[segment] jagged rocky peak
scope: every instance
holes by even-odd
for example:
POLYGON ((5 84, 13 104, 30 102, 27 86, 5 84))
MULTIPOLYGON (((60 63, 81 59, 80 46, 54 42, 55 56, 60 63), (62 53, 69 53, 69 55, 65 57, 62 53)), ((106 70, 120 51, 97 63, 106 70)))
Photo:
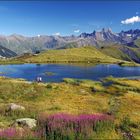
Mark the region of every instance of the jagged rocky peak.
POLYGON ((104 41, 108 42, 109 41, 114 41, 112 42, 116 41, 115 42, 119 41, 120 43, 120 38, 118 34, 112 32, 111 28, 102 28, 101 31, 94 31, 91 33, 83 33, 78 37, 81 37, 85 39, 89 39, 88 38, 95 40, 94 41, 96 40, 97 41, 104 41))
POLYGON ((111 29, 112 28, 102 28, 102 30, 100 31, 95 31, 95 30, 91 33, 85 33, 85 32, 80 34, 79 38, 80 37, 84 37, 83 38, 94 36, 93 37, 97 35, 95 34, 100 34, 98 33, 103 34, 108 34, 106 33, 110 34, 114 34, 111 29))
POLYGON ((99 32, 98 33, 98 34, 96 32, 96 38, 98 39, 102 40, 100 39, 102 38, 103 40, 110 41, 115 41, 117 39, 118 41, 118 34, 112 32, 111 28, 104 28, 99 32), (97 34, 98 36, 98 38, 97 38, 97 34), (99 38, 99 36, 100 36, 100 37, 99 38))
POLYGON ((83 38, 95 36, 96 32, 95 30, 91 33, 85 33, 85 32, 80 34, 80 35, 78 36, 83 38))
POLYGON ((101 32, 104 33, 113 33, 111 28, 102 28, 101 32))
POLYGON ((81 37, 86 38, 88 35, 88 33, 84 33, 86 32, 82 33, 78 36, 81 37))
POLYGON ((131 38, 132 40, 131 41, 135 40, 135 39, 139 38, 140 34, 140 29, 131 30, 133 29, 126 31, 122 31, 118 34, 123 38, 131 38))
POLYGON ((126 34, 140 34, 140 29, 131 30, 133 29, 126 31, 121 31, 120 34, 123 34, 121 33, 126 34))

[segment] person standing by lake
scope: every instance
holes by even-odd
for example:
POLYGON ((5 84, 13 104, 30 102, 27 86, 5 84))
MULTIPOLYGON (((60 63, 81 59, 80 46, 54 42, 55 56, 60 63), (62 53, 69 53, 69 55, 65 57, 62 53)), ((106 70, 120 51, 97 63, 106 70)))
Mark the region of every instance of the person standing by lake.
POLYGON ((38 81, 36 82, 42 82, 42 77, 38 76, 36 80, 38 81))

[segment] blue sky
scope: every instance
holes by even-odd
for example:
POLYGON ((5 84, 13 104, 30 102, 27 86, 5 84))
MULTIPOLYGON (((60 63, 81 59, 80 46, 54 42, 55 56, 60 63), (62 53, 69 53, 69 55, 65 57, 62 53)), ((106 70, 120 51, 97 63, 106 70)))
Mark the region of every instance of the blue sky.
POLYGON ((122 30, 126 30, 140 28, 140 2, 129 2, 131 1, 123 2, 120 1, 116 2, 102 2, 104 1, 96 2, 86 2, 81 1, 73 2, 54 2, 56 1, 50 2, 34 2, 30 1, 22 2, 4 2, 0 1, 0 34, 10 35, 14 33, 21 34, 26 36, 47 35, 51 35, 55 34, 59 35, 78 35, 82 32, 93 32, 93 30, 100 30, 104 27, 106 28, 111 27, 114 32, 118 32, 122 30))

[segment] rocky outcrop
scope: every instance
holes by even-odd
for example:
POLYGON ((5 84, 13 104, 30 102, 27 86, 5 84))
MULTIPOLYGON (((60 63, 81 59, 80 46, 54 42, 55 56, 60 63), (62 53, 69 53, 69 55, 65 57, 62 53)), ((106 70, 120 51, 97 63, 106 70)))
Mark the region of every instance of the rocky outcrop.
POLYGON ((16 119, 16 120, 13 124, 13 126, 26 127, 30 128, 31 129, 35 127, 36 127, 37 123, 37 120, 30 118, 19 118, 21 119, 16 119))
POLYGON ((21 111, 25 110, 25 107, 24 107, 20 105, 18 105, 14 103, 10 103, 8 106, 7 110, 10 111, 22 110, 21 111))

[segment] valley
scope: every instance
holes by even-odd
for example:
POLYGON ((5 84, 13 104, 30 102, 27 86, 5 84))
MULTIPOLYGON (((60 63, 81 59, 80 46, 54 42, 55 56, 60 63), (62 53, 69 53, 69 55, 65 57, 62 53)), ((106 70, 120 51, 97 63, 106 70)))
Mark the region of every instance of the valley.
POLYGON ((44 139, 55 140, 66 139, 70 140, 79 139, 128 139, 140 139, 139 131, 140 129, 139 109, 140 91, 139 87, 140 83, 139 76, 139 42, 137 41, 137 47, 123 45, 115 43, 99 44, 102 46, 78 46, 74 43, 68 43, 66 46, 54 48, 28 50, 29 48, 23 53, 21 48, 20 53, 11 51, 7 49, 2 52, 5 52, 0 60, 0 129, 0 138, 5 139, 32 139, 39 140, 44 139), (42 79, 40 82, 36 80, 39 75, 42 79), (8 57, 5 56, 7 52, 8 57))
POLYGON ((0 1, 0 140, 136 140, 140 139, 140 1, 108 0, 85 0, 81 1, 77 0, 50 0, 20 1, 16 0, 14 1, 0 1))

